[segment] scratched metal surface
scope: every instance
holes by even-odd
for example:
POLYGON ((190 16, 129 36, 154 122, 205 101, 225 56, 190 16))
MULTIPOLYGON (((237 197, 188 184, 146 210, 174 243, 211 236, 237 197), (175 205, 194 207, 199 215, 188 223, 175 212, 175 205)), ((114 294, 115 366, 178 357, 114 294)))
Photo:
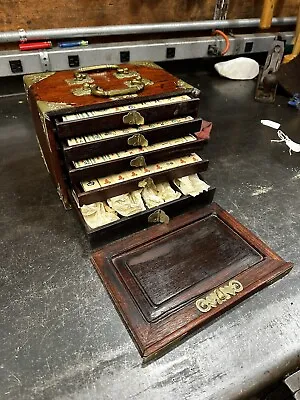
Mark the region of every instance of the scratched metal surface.
POLYGON ((220 318, 160 359, 145 367, 141 367, 141 359, 89 260, 89 246, 72 212, 66 212, 60 204, 45 169, 36 143, 31 120, 24 95, 0 99, 0 160, 1 281, 0 304, 0 398, 8 400, 100 400, 112 399, 163 400, 231 400, 250 396, 266 385, 294 369, 300 358, 300 277, 299 272, 300 238, 300 154, 289 155, 285 144, 271 144, 270 140, 276 136, 274 131, 260 125, 260 118, 267 118, 282 122, 282 128, 293 139, 300 142, 299 113, 287 107, 285 98, 278 96, 276 105, 262 105, 253 101, 254 82, 232 82, 196 70, 178 75, 203 89, 202 105, 203 117, 213 120, 215 125, 211 141, 202 154, 210 160, 210 168, 205 177, 218 188, 216 200, 276 250, 283 257, 296 263, 293 271, 286 277, 255 295, 220 318))

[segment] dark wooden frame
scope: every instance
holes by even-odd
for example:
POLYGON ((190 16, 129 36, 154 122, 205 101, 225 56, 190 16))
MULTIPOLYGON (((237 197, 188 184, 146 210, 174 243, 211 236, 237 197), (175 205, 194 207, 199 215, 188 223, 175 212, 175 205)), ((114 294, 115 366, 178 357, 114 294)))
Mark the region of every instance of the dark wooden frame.
POLYGON ((265 244, 229 214, 216 204, 214 203, 209 206, 177 217, 171 220, 168 225, 155 226, 143 231, 115 242, 94 253, 92 257, 92 261, 122 318, 134 340, 141 355, 145 361, 162 354, 167 348, 180 340, 187 335, 204 325, 249 296, 288 273, 292 269, 292 264, 284 261, 265 244), (135 249, 143 247, 154 240, 200 219, 214 214, 239 236, 241 240, 247 243, 251 248, 262 256, 261 260, 233 277, 228 271, 228 266, 224 265, 224 273, 203 283, 199 292, 194 292, 189 299, 186 298, 181 307, 167 315, 149 322, 129 289, 132 285, 132 278, 126 273, 121 273, 114 263, 126 253, 135 249), (201 313, 195 306, 195 298, 203 297, 222 284, 226 283, 229 279, 238 279, 243 285, 244 289, 222 304, 206 313, 201 313))

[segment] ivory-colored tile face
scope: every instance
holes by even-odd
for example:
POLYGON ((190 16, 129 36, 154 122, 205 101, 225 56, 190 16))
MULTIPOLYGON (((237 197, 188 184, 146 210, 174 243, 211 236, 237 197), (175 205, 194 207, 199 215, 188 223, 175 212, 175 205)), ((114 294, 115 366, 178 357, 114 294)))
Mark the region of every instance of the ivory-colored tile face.
POLYGON ((162 99, 157 100, 134 104, 108 108, 106 109, 91 111, 83 113, 72 114, 62 117, 62 122, 74 121, 82 119, 112 114, 134 110, 137 110, 150 107, 164 105, 174 103, 181 103, 187 101, 191 99, 191 97, 187 95, 180 96, 175 96, 170 98, 162 99))
MULTIPOLYGON (((119 183, 123 183, 134 178, 147 176, 151 174, 170 169, 180 167, 187 164, 191 164, 196 162, 201 161, 201 157, 193 153, 193 154, 186 156, 154 164, 144 167, 126 171, 116 174, 111 175, 97 179, 100 188, 105 187, 115 184, 119 183)), ((82 185, 84 190, 86 191, 83 185, 82 185)))
POLYGON ((93 179, 93 180, 81 182, 81 184, 83 188, 84 191, 87 192, 95 189, 99 189, 101 187, 96 179, 93 179))
POLYGON ((179 178, 173 180, 173 182, 184 195, 190 195, 194 197, 198 195, 203 192, 208 190, 210 186, 205 182, 199 178, 197 174, 191 174, 193 175, 186 176, 179 178))
POLYGON ((104 163, 111 160, 115 160, 140 154, 146 154, 152 151, 157 150, 174 147, 186 142, 197 141, 197 139, 192 135, 182 137, 178 138, 153 144, 149 146, 141 148, 134 148, 122 151, 117 153, 113 153, 92 158, 93 159, 88 159, 74 162, 75 168, 79 168, 95 164, 99 164, 104 163))

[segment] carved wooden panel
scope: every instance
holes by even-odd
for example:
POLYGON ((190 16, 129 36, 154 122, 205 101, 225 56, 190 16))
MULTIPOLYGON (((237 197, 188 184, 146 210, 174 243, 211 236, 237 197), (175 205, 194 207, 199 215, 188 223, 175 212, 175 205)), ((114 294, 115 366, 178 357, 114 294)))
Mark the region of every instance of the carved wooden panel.
POLYGON ((291 268, 291 264, 284 261, 218 205, 213 204, 205 208, 176 217, 167 225, 156 226, 129 237, 122 239, 107 246, 93 254, 92 260, 117 309, 121 315, 143 358, 147 360, 158 355, 169 346, 253 293, 287 273, 291 268))

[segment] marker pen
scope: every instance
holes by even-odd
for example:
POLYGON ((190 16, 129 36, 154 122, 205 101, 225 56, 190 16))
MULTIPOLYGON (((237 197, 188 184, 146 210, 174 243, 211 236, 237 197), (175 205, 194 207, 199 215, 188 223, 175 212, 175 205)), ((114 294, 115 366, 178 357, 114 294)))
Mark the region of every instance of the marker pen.
POLYGON ((64 42, 58 43, 58 46, 62 48, 69 48, 73 47, 86 46, 88 45, 88 41, 80 40, 82 41, 74 41, 64 42))

